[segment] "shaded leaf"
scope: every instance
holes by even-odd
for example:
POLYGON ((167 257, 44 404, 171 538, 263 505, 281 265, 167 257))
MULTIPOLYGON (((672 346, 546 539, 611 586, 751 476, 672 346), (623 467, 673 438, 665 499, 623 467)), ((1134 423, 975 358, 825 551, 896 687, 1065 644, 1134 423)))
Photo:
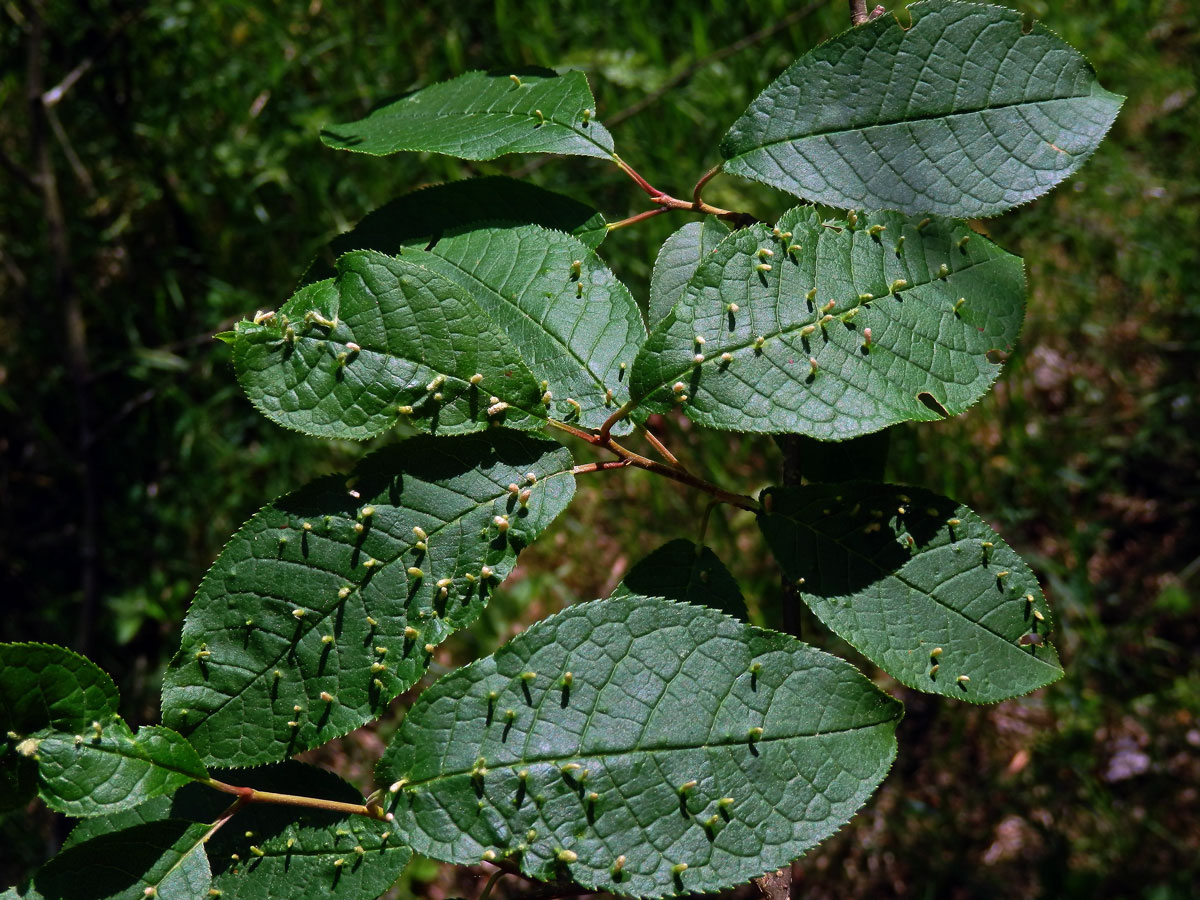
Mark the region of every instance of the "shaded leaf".
MULTIPOLYGON (((411 858, 411 852, 397 837, 394 826, 364 816, 257 803, 241 808, 228 825, 217 832, 206 847, 212 871, 212 888, 221 891, 222 900, 291 900, 296 897, 376 897, 386 890, 411 858)), ((72 831, 64 848, 83 843, 105 833, 128 834, 146 823, 179 820, 202 823, 214 822, 230 804, 230 796, 198 785, 121 814, 86 821, 72 831)), ((261 769, 231 772, 225 777, 241 786, 357 804, 365 802, 356 789, 330 772, 291 761, 261 769)))
POLYGON ((208 777, 194 750, 181 736, 161 727, 145 727, 135 736, 116 713, 120 698, 110 677, 91 661, 62 647, 40 644, 0 644, 0 728, 5 736, 0 755, 0 776, 5 784, 4 805, 12 807, 28 801, 36 791, 50 808, 76 816, 88 816, 135 806, 148 798, 174 790, 192 780, 208 777))
POLYGON ((203 842, 208 830, 207 825, 176 819, 167 819, 149 824, 141 824, 120 832, 100 834, 65 849, 44 866, 34 877, 34 887, 48 900, 145 900, 148 896, 162 900, 195 900, 206 897, 210 888, 210 869, 203 842))
POLYGON ((538 152, 607 158, 614 152, 610 133, 593 118, 595 102, 584 74, 575 70, 559 75, 547 69, 522 69, 512 73, 474 71, 425 88, 379 108, 359 121, 330 126, 321 132, 322 142, 331 147, 376 155, 407 151, 435 152, 470 160, 488 160, 504 154, 538 152))
POLYGON ((423 675, 433 646, 477 618, 495 584, 509 574, 518 555, 566 506, 574 492, 571 454, 561 445, 501 429, 482 435, 454 438, 415 438, 373 454, 358 464, 351 478, 325 477, 268 505, 238 530, 205 578, 185 620, 181 648, 168 669, 163 694, 164 722, 187 736, 205 761, 218 766, 252 765, 276 761, 346 733, 379 715, 389 701, 423 675), (529 491, 525 506, 509 486, 529 491), (501 532, 495 517, 506 516, 507 532, 501 532))
POLYGON ((350 250, 369 249, 395 256, 402 249, 423 249, 436 242, 445 233, 469 223, 487 221, 493 226, 535 224, 571 234, 594 250, 607 235, 604 216, 585 204, 526 182, 500 176, 486 176, 427 187, 402 196, 368 214, 351 230, 334 238, 324 253, 310 266, 301 283, 306 284, 334 276, 333 260, 350 250))
POLYGON ((354 251, 337 260, 338 277, 304 287, 269 320, 239 323, 234 355, 239 380, 255 407, 277 424, 317 436, 362 439, 376 436, 402 421, 421 430, 449 434, 482 430, 495 423, 526 429, 540 429, 546 416, 537 383, 508 339, 458 285, 411 262, 372 251, 354 251))
POLYGON ((1024 694, 1057 680, 1063 674, 1054 647, 1044 639, 1052 627, 1049 608, 1032 572, 1022 559, 969 508, 922 489, 859 483, 769 489, 764 495, 766 513, 759 515, 759 525, 787 577, 800 580, 797 593, 826 625, 899 681, 916 689, 975 702, 992 702, 1024 694))
POLYGON ((92 661, 67 649, 50 644, 21 643, 17 644, 0 644, 0 730, 24 736, 47 727, 70 733, 81 731, 95 719, 102 719, 117 714, 119 699, 117 689, 111 678, 92 661))
POLYGON ((614 598, 638 595, 686 602, 716 609, 743 621, 747 619, 746 604, 738 586, 726 567, 711 549, 684 539, 676 539, 663 545, 636 563, 610 596, 614 598))
POLYGON ((895 16, 885 15, 826 42, 796 61, 751 104, 721 142, 725 171, 761 181, 811 201, 846 208, 862 206, 963 217, 992 216, 1039 197, 1078 169, 1096 148, 1112 124, 1124 99, 1101 88, 1085 58, 1040 24, 1024 34, 1020 12, 991 5, 940 0, 909 5, 910 27, 903 27, 895 16))
POLYGON ((795 432, 826 440, 845 440, 906 420, 925 421, 964 411, 987 391, 1001 370, 988 353, 1013 347, 1024 315, 1023 263, 959 223, 938 219, 917 219, 886 212, 857 216, 857 227, 823 225, 813 208, 799 206, 784 215, 775 230, 760 224, 733 233, 700 265, 683 298, 650 337, 635 363, 629 391, 650 411, 663 412, 682 402, 685 413, 698 423, 718 428, 767 433, 795 432))
MULTIPOLYGON (((627 399, 627 382, 620 364, 630 365, 647 334, 633 296, 596 254, 571 236, 532 225, 507 228, 484 223, 446 234, 429 252, 405 253, 406 257, 458 283, 504 332, 535 376, 552 395, 548 408, 553 417, 596 429, 627 399)), ((623 421, 615 433, 627 433, 631 425, 623 421)))
POLYGON ((701 263, 720 241, 730 234, 728 227, 714 216, 707 216, 700 221, 688 223, 668 237, 660 249, 652 272, 648 313, 648 320, 652 328, 657 326, 681 297, 688 283, 701 263))
POLYGON ((417 852, 457 863, 473 863, 486 853, 513 858, 523 871, 541 879, 566 878, 590 888, 637 896, 722 889, 787 863, 844 824, 884 777, 895 754, 894 730, 902 709, 848 664, 781 634, 747 626, 713 610, 646 597, 628 596, 578 605, 532 626, 494 654, 443 678, 418 698, 378 767, 381 782, 394 780, 396 824, 417 852))

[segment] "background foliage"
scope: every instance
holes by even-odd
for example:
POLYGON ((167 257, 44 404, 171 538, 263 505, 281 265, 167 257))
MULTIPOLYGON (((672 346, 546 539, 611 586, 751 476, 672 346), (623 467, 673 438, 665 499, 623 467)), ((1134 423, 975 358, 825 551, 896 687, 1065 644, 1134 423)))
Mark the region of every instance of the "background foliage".
MULTIPOLYGON (((302 439, 261 419, 235 385, 227 348, 208 335, 289 295, 318 246, 373 207, 423 184, 474 173, 514 174, 591 202, 613 219, 644 209, 640 195, 611 168, 590 161, 513 157, 474 165, 437 157, 362 158, 321 148, 318 127, 363 113, 379 101, 470 68, 502 64, 558 64, 584 69, 624 156, 661 186, 680 194, 717 158, 715 147, 728 124, 791 59, 848 23, 844 2, 650 4, 644 0, 414 4, 119 2, 6 2, 0 10, 0 514, 3 640, 54 640, 89 654, 118 680, 126 719, 150 723, 187 601, 228 534, 269 499, 321 472, 347 469, 364 448, 302 439), (27 92, 51 90, 79 66, 84 70, 46 114, 31 115, 27 92), (43 160, 62 201, 61 229, 34 182, 43 160)), ((976 710, 883 684, 907 703, 895 772, 847 829, 793 866, 803 896, 1090 896, 1185 897, 1200 873, 1200 794, 1200 676, 1191 664, 1200 643, 1197 453, 1197 303, 1190 287, 1200 215, 1200 103, 1196 98, 1200 17, 1186 0, 1015 2, 1090 55, 1109 90, 1130 95, 1110 139, 1065 190, 985 225, 995 241, 1026 259, 1031 293, 1025 336, 994 392, 962 418, 893 431, 889 478, 918 482, 987 512, 991 522, 1036 569, 1056 610, 1066 679, 1033 697, 976 710)), ((648 543, 645 522, 663 522, 661 538, 690 537, 704 502, 634 472, 582 479, 577 510, 530 552, 480 621, 440 649, 433 674, 489 651, 528 622, 578 599, 607 595, 648 543)), ((781 457, 770 439, 698 433, 674 416, 663 425, 693 466, 749 493, 777 479, 781 457)), ((709 536, 742 583, 753 621, 778 621, 778 572, 759 554, 751 516, 715 518, 709 536)), ((684 218, 667 216, 612 234, 602 253, 643 304, 656 247, 684 218)), ((21 811, 0 824, 5 885, 53 852, 64 825, 41 811, 32 830, 21 811)), ((380 744, 370 731, 309 755, 364 785, 380 744)), ((717 205, 777 214, 792 202, 768 189, 721 177, 705 193, 717 205)), ((471 893, 473 872, 414 864, 399 888, 400 896, 471 893)), ((805 637, 863 662, 806 618, 805 637)), ((380 728, 393 728, 411 697, 380 728)))

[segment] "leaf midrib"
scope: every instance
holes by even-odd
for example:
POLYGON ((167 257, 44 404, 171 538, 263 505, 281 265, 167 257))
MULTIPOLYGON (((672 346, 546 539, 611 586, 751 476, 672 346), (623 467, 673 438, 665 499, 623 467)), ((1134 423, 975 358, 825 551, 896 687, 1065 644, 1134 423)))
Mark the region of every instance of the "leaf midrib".
MULTIPOLYGON (((695 368, 695 363, 690 363, 671 374, 653 387, 643 392, 640 399, 650 398, 673 382, 681 379, 695 368)), ((809 325, 817 325, 822 317, 818 306, 813 315, 817 317, 811 321, 799 322, 785 328, 760 333, 768 339, 785 336, 801 330, 809 325)), ((884 300, 893 295, 904 293, 933 284, 935 280, 942 280, 935 277, 923 281, 911 283, 906 287, 882 296, 877 296, 869 302, 873 303, 884 300)), ((971 269, 1003 260, 1004 256, 996 255, 973 261, 949 273, 948 278, 971 269)), ((753 346, 756 338, 734 344, 720 344, 719 349, 723 352, 733 352, 753 346)), ((775 281, 775 303, 777 307, 784 300, 781 293, 782 276, 775 281)), ((704 363, 709 363, 718 358, 715 348, 706 357, 704 363)), ((850 310, 845 310, 834 317, 842 320, 850 310)), ((859 301, 850 309, 861 309, 864 305, 863 301, 859 301)), ((722 264, 722 268, 732 262, 732 257, 722 264)), ((678 302, 683 302, 687 293, 678 302)), ((818 235, 818 245, 822 236, 818 235)), ((669 328, 664 330, 664 338, 669 328)))
POLYGON ((797 142, 810 138, 822 137, 845 134, 860 133, 873 129, 886 128, 926 121, 943 121, 961 116, 976 115, 991 111, 996 111, 1053 102, 1085 99, 1095 96, 1094 91, 1086 94, 1077 94, 1060 97, 1050 97, 986 106, 947 113, 934 113, 893 120, 856 125, 850 124, 786 136, 777 139, 759 141, 754 147, 730 157, 725 161, 741 160, 753 153, 776 145, 797 142))
MULTIPOLYGON (((411 359, 387 350, 380 350, 370 346, 364 346, 357 352, 369 358, 371 355, 387 360, 396 360, 416 365, 419 369, 424 368, 436 375, 463 385, 467 384, 462 378, 455 374, 443 371, 423 360, 411 359)), ((335 344, 345 349, 347 343, 331 336, 321 339, 308 336, 297 336, 296 343, 306 342, 309 346, 335 344)), ((528 409, 516 402, 507 400, 508 405, 533 418, 545 420, 547 415, 544 409, 528 409)), ((376 436, 390 429, 394 425, 388 424, 371 436, 376 436)), ((312 409, 316 409, 331 394, 325 394, 312 409)), ((317 366, 311 366, 308 371, 317 372, 317 366)), ((396 415, 391 413, 389 419, 395 421, 396 415)), ((453 399, 458 402, 462 395, 453 399)), ((414 418, 418 417, 414 408, 414 418)), ((388 415, 381 410, 379 414, 388 415)), ((407 390, 407 386, 398 390, 407 390)), ((421 385, 418 379, 417 386, 421 385)), ((353 337, 353 329, 350 329, 353 337)))
MULTIPOLYGON (((506 297, 501 291, 484 281, 472 271, 465 268, 457 262, 437 253, 436 248, 428 253, 459 271, 500 300, 544 334, 550 337, 553 344, 564 351, 572 359, 590 376, 594 384, 603 392, 606 387, 601 377, 591 369, 590 364, 578 354, 574 345, 566 342, 547 328, 545 324, 536 320, 513 300, 506 297)), ((538 365, 545 365, 544 361, 539 361, 538 365)))
MULTIPOLYGON (((80 753, 84 751, 113 756, 135 762, 140 762, 152 767, 185 777, 193 781, 199 780, 206 776, 200 776, 175 766, 166 764, 151 756, 139 756, 121 752, 121 748, 114 742, 114 746, 108 747, 104 743, 96 744, 86 739, 79 747, 80 753)), ((66 746, 74 746, 74 736, 67 736, 65 732, 54 731, 42 740, 56 742, 66 746)), ((136 736, 131 734, 127 736, 123 735, 116 740, 124 740, 135 747, 140 746, 136 736)))
MULTIPOLYGON (((651 748, 635 747, 627 749, 583 754, 551 754, 522 758, 509 762, 499 762, 489 765, 506 768, 543 763, 573 762, 617 758, 639 754, 671 753, 750 746, 751 742, 745 737, 736 739, 722 740, 697 744, 660 746, 651 748)), ((899 719, 900 713, 865 724, 830 729, 817 732, 764 737, 753 742, 754 746, 792 740, 819 739, 834 735, 879 728, 899 719)), ((402 789, 406 794, 414 789, 451 778, 471 774, 470 768, 448 772, 442 772, 430 778, 407 782, 402 789)))
MULTIPOLYGON (((557 125, 568 130, 572 133, 601 150, 605 156, 615 158, 615 154, 590 136, 590 134, 579 130, 574 124, 563 121, 544 115, 540 121, 534 114, 511 111, 500 112, 494 111, 475 111, 463 113, 453 112, 437 112, 414 115, 406 110, 403 117, 414 121, 421 120, 485 118, 491 117, 521 119, 557 125)), ((503 146, 511 146, 511 141, 503 146)))

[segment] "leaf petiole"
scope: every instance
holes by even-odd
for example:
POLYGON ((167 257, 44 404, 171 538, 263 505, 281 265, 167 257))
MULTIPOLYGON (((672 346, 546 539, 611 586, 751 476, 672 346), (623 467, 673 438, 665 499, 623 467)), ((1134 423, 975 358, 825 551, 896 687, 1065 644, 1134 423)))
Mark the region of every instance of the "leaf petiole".
POLYGON ((238 800, 227 812, 226 816, 234 814, 240 805, 252 803, 269 803, 330 811, 363 816, 383 821, 390 821, 391 814, 385 813, 380 807, 349 803, 299 795, 286 794, 259 790, 248 787, 232 785, 210 778, 203 783, 216 790, 238 796, 238 800))

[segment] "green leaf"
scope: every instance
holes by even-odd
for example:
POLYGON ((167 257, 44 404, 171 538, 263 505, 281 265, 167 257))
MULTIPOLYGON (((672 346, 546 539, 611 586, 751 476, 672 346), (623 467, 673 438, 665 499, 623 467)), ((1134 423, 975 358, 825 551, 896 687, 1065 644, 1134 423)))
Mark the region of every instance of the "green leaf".
POLYGON ((383 433, 400 421, 431 432, 449 434, 481 430, 495 424, 530 430, 542 427, 546 415, 537 383, 509 340, 463 290, 446 279, 411 262, 372 251, 353 251, 337 260, 338 277, 304 287, 276 314, 258 323, 242 321, 233 354, 239 380, 254 405, 269 418, 286 427, 319 436, 364 439, 383 433))
POLYGON ((635 896, 723 889, 785 864, 843 825, 883 779, 895 754, 894 730, 902 709, 847 663, 778 633, 747 626, 713 610, 651 598, 628 596, 578 605, 532 626, 494 654, 443 678, 418 698, 379 765, 380 782, 393 781, 395 822, 416 852, 458 863, 474 863, 487 854, 514 858, 524 872, 541 879, 564 878, 594 889, 635 896))
POLYGON ((844 208, 863 206, 962 217, 993 216, 1036 198, 1076 171, 1096 148, 1112 124, 1124 98, 1101 89, 1089 64, 1080 54, 1040 24, 1024 34, 1020 12, 989 5, 942 0, 909 5, 910 28, 889 14, 844 33, 798 59, 750 105, 721 142, 725 171, 769 184, 808 200, 844 208))
POLYGON ((465 224, 488 221, 491 226, 535 224, 572 234, 589 247, 595 250, 607 235, 604 216, 585 204, 526 182, 500 176, 474 178, 427 187, 405 195, 369 213, 351 230, 333 239, 325 252, 312 265, 301 283, 306 284, 334 276, 333 260, 347 251, 368 249, 396 256, 401 249, 423 249, 465 224))
POLYGON ((195 900, 207 897, 211 882, 209 863, 203 847, 208 825, 176 819, 167 819, 149 824, 142 824, 116 833, 102 833, 64 849, 34 876, 34 887, 45 897, 54 900, 146 900, 151 897, 161 900, 195 900))
POLYGON ((90 660, 64 648, 45 643, 0 644, 0 801, 0 811, 24 806, 38 790, 38 767, 35 759, 36 745, 30 736, 48 727, 72 733, 85 729, 94 720, 107 720, 116 714, 120 697, 110 677, 90 660))
POLYGON ((130 808, 150 798, 171 792, 192 780, 204 780, 209 776, 194 750, 182 736, 163 727, 142 727, 136 736, 116 713, 120 697, 110 677, 91 661, 62 647, 40 644, 0 644, 0 731, 6 737, 0 757, 0 775, 9 791, 4 796, 7 805, 19 805, 31 798, 35 789, 50 808, 74 816, 92 816, 130 808))
POLYGON ((688 283, 701 263, 722 239, 729 235, 729 230, 720 219, 707 215, 702 221, 688 223, 668 237, 660 249, 652 272, 648 318, 652 328, 663 320, 683 294, 688 283))
POLYGON ((716 609, 743 621, 747 620, 747 610, 744 598, 729 571, 711 549, 684 539, 677 539, 663 545, 634 565, 610 596, 614 598, 633 596, 661 597, 716 609))
MULTIPOLYGON (((221 900, 284 900, 312 896, 358 898, 377 897, 388 888, 411 858, 411 852, 397 837, 394 826, 363 816, 255 802, 245 807, 207 843, 207 851, 212 871, 212 888, 221 891, 221 900)), ((125 834, 146 824, 174 820, 204 823, 215 822, 232 798, 198 785, 121 814, 87 821, 74 829, 63 848, 87 842, 106 833, 125 834)), ((230 781, 260 790, 301 795, 361 805, 364 798, 355 788, 330 772, 291 761, 261 769, 229 773, 230 781)))
MULTIPOLYGON (((405 253, 406 257, 458 283, 506 334, 535 376, 552 395, 548 408, 556 418, 597 429, 628 397, 623 365, 631 364, 647 334, 633 296, 591 249, 570 236, 531 224, 512 228, 494 227, 487 223, 446 235, 428 252, 405 253)), ((615 433, 626 433, 631 426, 626 422, 615 433)))
POLYGON ((774 230, 761 224, 732 233, 699 267, 683 298, 650 337, 635 362, 629 391, 651 412, 664 412, 681 403, 688 417, 709 427, 754 432, 795 432, 826 440, 846 440, 906 420, 930 420, 964 411, 986 392, 1001 370, 988 354, 1012 349, 1024 315, 1023 263, 960 223, 939 219, 915 219, 888 212, 858 215, 856 227, 822 223, 813 208, 799 206, 784 215, 774 230))
POLYGON ((93 662, 65 648, 46 644, 0 644, 0 729, 4 733, 13 732, 23 737, 46 727, 70 733, 81 731, 94 720, 116 715, 119 701, 118 691, 110 677, 93 662))
POLYGON ((186 619, 180 649, 168 669, 163 694, 164 722, 186 735, 206 762, 220 767, 274 762, 349 732, 382 713, 388 702, 422 676, 431 654, 425 649, 477 618, 496 583, 509 575, 519 551, 536 539, 570 501, 575 487, 570 453, 559 444, 501 429, 458 438, 415 438, 373 454, 358 465, 350 479, 331 475, 277 500, 256 514, 230 541, 202 583, 186 619), (496 522, 497 516, 507 516, 505 533, 496 522))
POLYGON ((758 523, 788 578, 799 579, 798 594, 827 626, 904 684, 916 689, 980 703, 993 702, 1024 694, 1055 681, 1063 674, 1054 647, 1044 639, 1052 627, 1049 608, 1032 572, 1022 559, 970 509, 922 489, 858 483, 771 489, 763 495, 765 512, 758 523))
POLYGON ((539 152, 607 158, 615 153, 610 133, 594 119, 595 100, 582 72, 573 71, 560 75, 545 69, 522 69, 512 73, 474 71, 425 88, 379 108, 359 121, 327 127, 320 137, 330 147, 377 155, 386 155, 401 151, 435 152, 470 160, 488 160, 504 154, 539 152))
POLYGON ((134 736, 124 721, 115 717, 74 735, 48 730, 36 733, 41 798, 52 808, 72 816, 95 816, 136 806, 150 798, 169 793, 194 780, 204 780, 209 776, 196 752, 184 738, 170 729, 144 725, 134 736))

